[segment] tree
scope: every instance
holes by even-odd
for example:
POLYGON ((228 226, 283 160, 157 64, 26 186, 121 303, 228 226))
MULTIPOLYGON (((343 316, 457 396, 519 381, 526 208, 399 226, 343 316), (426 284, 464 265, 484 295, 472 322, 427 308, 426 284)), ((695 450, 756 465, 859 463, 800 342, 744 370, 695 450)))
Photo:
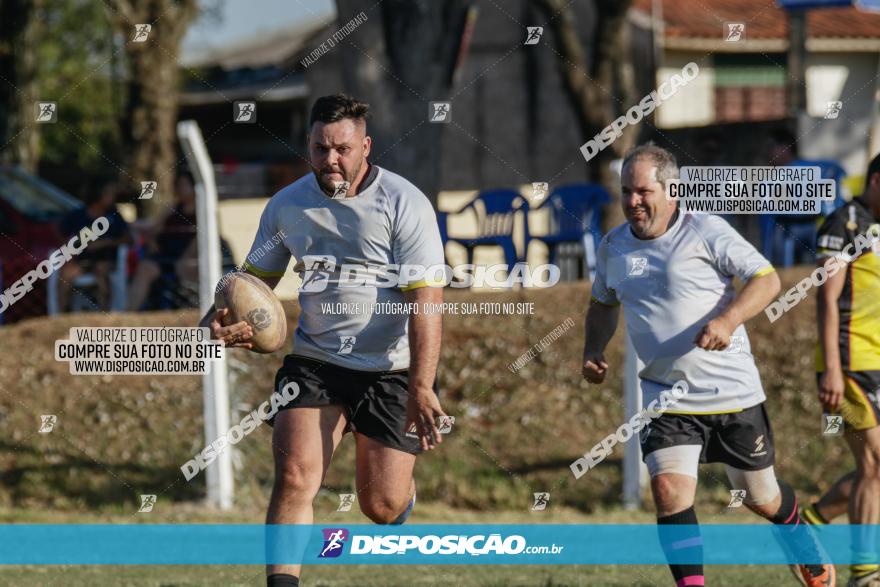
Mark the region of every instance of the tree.
POLYGON ((31 171, 35 170, 39 156, 39 139, 34 116, 34 103, 37 99, 37 62, 36 49, 42 28, 42 21, 39 15, 42 9, 42 0, 0 0, 0 110, 6 114, 0 116, 0 163, 17 164, 31 171))
MULTIPOLYGON (((554 37, 556 48, 561 57, 558 64, 567 93, 585 141, 591 138, 636 102, 636 92, 626 20, 631 0, 595 0, 598 18, 589 47, 589 55, 581 42, 570 0, 533 0, 546 16, 554 37)), ((612 145, 600 152, 588 162, 590 177, 604 185, 612 195, 618 192, 609 163, 633 147, 638 128, 630 124, 612 145)), ((618 201, 613 201, 606 210, 603 231, 624 221, 618 201)))
MULTIPOLYGON (((382 124, 370 129, 379 148, 376 157, 383 155, 381 164, 404 175, 425 193, 435 206, 440 183, 439 178, 442 124, 428 123, 429 102, 447 100, 451 92, 453 67, 458 54, 461 33, 471 0, 384 0, 381 4, 381 21, 374 19, 365 22, 358 34, 359 44, 346 50, 343 64, 346 87, 352 92, 370 102, 382 124), (377 83, 374 57, 365 53, 372 53, 385 58, 382 69, 387 66, 385 83, 377 83), (386 94, 389 88, 394 92, 392 99, 386 94)), ((340 27, 361 10, 362 5, 355 0, 337 0, 340 27)))
POLYGON ((40 170, 61 186, 75 192, 82 187, 82 179, 89 175, 114 171, 121 165, 118 160, 119 144, 118 113, 115 108, 114 96, 117 85, 109 74, 108 65, 114 63, 121 46, 115 46, 113 30, 106 7, 100 0, 78 0, 54 4, 41 15, 43 34, 36 49, 39 99, 58 102, 58 123, 40 125, 40 170))
POLYGON ((143 206, 142 215, 155 216, 170 202, 167 198, 174 178, 176 133, 179 89, 178 60, 182 39, 198 10, 197 0, 111 0, 116 27, 128 38, 125 47, 128 60, 128 82, 126 106, 123 117, 123 139, 127 144, 125 150, 129 157, 125 166, 135 189, 140 189, 140 181, 159 181, 158 195, 152 199, 138 200, 143 206), (149 32, 139 26, 145 24, 151 25, 149 32))

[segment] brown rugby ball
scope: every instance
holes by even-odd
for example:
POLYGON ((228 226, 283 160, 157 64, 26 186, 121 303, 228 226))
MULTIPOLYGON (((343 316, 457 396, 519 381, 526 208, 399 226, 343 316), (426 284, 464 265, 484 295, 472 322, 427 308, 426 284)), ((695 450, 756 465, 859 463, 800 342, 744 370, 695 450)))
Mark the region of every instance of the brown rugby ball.
POLYGON ((215 308, 228 308, 229 312, 223 320, 223 325, 229 325, 244 321, 248 322, 254 331, 250 341, 253 345, 252 350, 259 353, 271 353, 281 348, 285 342, 287 333, 286 319, 282 305, 268 285, 254 275, 242 272, 237 272, 227 276, 224 286, 215 295, 215 308))

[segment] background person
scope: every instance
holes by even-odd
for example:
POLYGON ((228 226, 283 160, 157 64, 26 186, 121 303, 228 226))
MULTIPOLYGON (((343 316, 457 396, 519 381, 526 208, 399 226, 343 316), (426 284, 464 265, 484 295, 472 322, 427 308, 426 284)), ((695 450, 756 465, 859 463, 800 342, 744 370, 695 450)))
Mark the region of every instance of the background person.
MULTIPOLYGON (((843 257, 846 267, 832 275, 819 287, 817 309, 818 316, 817 375, 819 398, 825 412, 843 415, 845 438, 856 462, 856 470, 843 476, 817 503, 805 509, 803 518, 810 523, 824 524, 848 510, 850 523, 855 525, 853 532, 854 558, 849 587, 880 587, 880 568, 877 563, 876 525, 880 523, 880 387, 880 242, 874 242, 873 246, 856 254, 854 259, 843 257)), ((845 249, 853 252, 857 235, 869 235, 880 222, 880 155, 876 155, 867 168, 865 192, 828 216, 819 230, 817 241, 817 262, 822 267, 830 258, 843 255, 845 249)))
POLYGON ((110 302, 110 274, 116 266, 118 247, 131 244, 132 240, 128 224, 117 210, 116 201, 119 185, 115 180, 104 179, 92 183, 85 189, 83 199, 85 206, 72 211, 62 218, 59 227, 65 243, 85 227, 90 227, 97 218, 106 217, 109 223, 109 229, 96 240, 88 244, 82 252, 63 265, 59 270, 58 291, 58 307, 60 312, 67 311, 71 298, 74 280, 84 274, 91 274, 95 276, 96 303, 101 312, 109 310, 110 302))
POLYGON ((175 182, 176 205, 158 224, 159 228, 149 241, 145 258, 140 261, 131 285, 129 295, 129 311, 137 311, 142 308, 154 283, 160 276, 172 274, 180 281, 197 281, 198 277, 197 248, 196 199, 193 176, 188 172, 180 173, 175 182))

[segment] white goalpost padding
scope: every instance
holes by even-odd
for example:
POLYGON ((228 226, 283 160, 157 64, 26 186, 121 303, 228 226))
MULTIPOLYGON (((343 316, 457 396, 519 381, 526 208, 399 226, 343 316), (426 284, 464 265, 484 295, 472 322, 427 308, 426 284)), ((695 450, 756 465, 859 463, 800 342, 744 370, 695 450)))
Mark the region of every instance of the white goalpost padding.
MULTIPOLYGON (((212 164, 200 129, 195 121, 179 121, 177 128, 177 133, 194 179, 197 202, 197 223, 200 312, 204 315, 214 303, 214 289, 221 277, 221 254, 217 207, 217 192, 212 164)), ((205 447, 229 430, 229 406, 226 361, 212 361, 209 372, 203 375, 203 405, 205 447)), ((206 470, 207 500, 213 506, 225 510, 231 509, 233 501, 233 482, 231 448, 227 447, 206 470)))

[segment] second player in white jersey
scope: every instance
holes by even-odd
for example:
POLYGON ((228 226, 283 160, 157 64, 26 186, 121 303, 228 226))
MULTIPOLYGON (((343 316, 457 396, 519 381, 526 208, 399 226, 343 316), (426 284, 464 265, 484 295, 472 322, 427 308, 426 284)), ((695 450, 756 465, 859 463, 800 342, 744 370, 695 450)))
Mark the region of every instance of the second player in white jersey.
POLYGON ((715 216, 680 213, 662 236, 646 240, 635 237, 628 223, 611 230, 600 243, 596 277, 592 291, 594 300, 607 305, 622 303, 628 331, 644 368, 639 373, 646 405, 681 379, 687 382, 690 391, 672 408, 671 413, 715 413, 740 410, 762 403, 765 397, 758 372, 753 359, 745 326, 741 324, 733 331, 729 348, 721 352, 707 350, 695 345, 695 339, 706 322, 719 316, 735 297, 734 278, 745 281, 774 271, 771 264, 725 221, 715 216))

